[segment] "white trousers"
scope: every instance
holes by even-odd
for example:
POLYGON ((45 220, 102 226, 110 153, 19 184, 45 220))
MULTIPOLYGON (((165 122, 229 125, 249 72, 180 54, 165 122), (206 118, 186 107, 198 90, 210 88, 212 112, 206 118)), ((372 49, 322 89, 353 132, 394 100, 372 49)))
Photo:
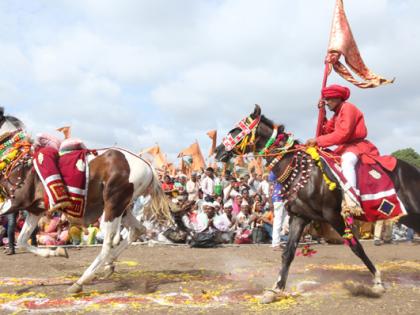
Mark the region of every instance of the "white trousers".
POLYGON ((343 173, 344 176, 348 182, 352 187, 356 189, 357 187, 357 180, 355 168, 357 163, 359 159, 358 158, 354 153, 350 152, 345 152, 341 157, 341 166, 343 173))
POLYGON ((274 209, 273 227, 272 236, 272 246, 279 246, 281 241, 281 236, 285 234, 284 228, 285 228, 287 212, 285 209, 284 203, 282 202, 275 202, 273 203, 274 209))

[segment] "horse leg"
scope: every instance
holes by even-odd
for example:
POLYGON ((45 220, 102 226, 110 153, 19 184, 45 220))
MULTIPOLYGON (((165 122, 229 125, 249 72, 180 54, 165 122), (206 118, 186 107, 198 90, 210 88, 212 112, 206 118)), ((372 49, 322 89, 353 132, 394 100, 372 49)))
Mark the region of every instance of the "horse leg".
POLYGON ((282 255, 282 266, 277 281, 274 286, 273 290, 266 292, 262 298, 261 303, 270 303, 275 301, 280 292, 284 290, 285 288, 290 266, 295 256, 295 253, 304 229, 308 222, 307 220, 301 217, 295 216, 291 216, 291 223, 289 229, 289 237, 287 242, 286 247, 282 255))
POLYGON ((112 249, 110 254, 109 259, 105 264, 105 273, 104 277, 108 278, 115 272, 115 267, 114 263, 121 253, 133 242, 138 239, 140 235, 142 235, 145 231, 145 229, 141 222, 136 219, 131 211, 127 211, 125 215, 122 220, 122 224, 128 229, 128 236, 119 243, 117 247, 112 249))
POLYGON ((28 244, 28 240, 35 229, 41 216, 42 215, 36 215, 29 212, 27 217, 26 217, 24 225, 19 235, 17 242, 18 246, 27 250, 28 251, 40 256, 43 257, 59 256, 68 258, 68 255, 66 249, 61 247, 58 247, 54 250, 47 248, 39 248, 28 244))
MULTIPOLYGON (((374 279, 373 280, 374 285, 372 290, 376 293, 380 294, 385 291, 381 277, 381 273, 375 266, 366 254, 363 248, 358 239, 354 236, 355 244, 352 243, 349 245, 354 254, 358 256, 363 262, 372 274, 374 279)), ((343 219, 340 214, 335 211, 331 211, 330 214, 326 215, 324 214, 325 217, 334 229, 342 236, 346 227, 343 219)), ((353 235, 355 235, 353 230, 353 235)))
POLYGON ((89 267, 85 271, 81 277, 68 289, 68 292, 73 293, 80 293, 83 289, 83 285, 93 279, 98 269, 102 267, 107 260, 110 254, 115 234, 119 232, 119 229, 121 217, 117 217, 110 221, 104 222, 102 226, 104 233, 104 239, 101 251, 99 255, 95 259, 89 267))

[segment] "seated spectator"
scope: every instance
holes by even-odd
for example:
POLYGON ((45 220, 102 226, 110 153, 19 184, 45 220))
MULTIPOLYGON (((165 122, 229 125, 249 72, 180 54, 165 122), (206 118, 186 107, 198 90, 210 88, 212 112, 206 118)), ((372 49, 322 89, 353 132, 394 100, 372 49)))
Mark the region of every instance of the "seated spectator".
POLYGON ((262 205, 260 201, 256 201, 253 206, 249 221, 250 221, 252 229, 252 235, 253 243, 264 243, 267 239, 267 233, 264 227, 265 222, 264 224, 263 217, 264 217, 262 209, 262 205))
POLYGON ((42 245, 47 245, 51 246, 60 245, 65 245, 69 240, 68 226, 68 222, 64 216, 57 213, 47 212, 45 216, 40 219, 39 224, 39 228, 38 243, 42 245))
POLYGON ((241 204, 241 210, 239 214, 237 215, 235 224, 236 226, 235 244, 248 244, 252 243, 252 230, 249 219, 250 219, 250 211, 248 202, 244 199, 241 204))
POLYGON ((164 178, 164 182, 162 184, 162 189, 167 193, 172 192, 174 189, 174 185, 172 181, 170 176, 169 175, 165 175, 164 178))
POLYGON ((242 195, 238 195, 233 199, 232 210, 232 216, 236 218, 239 214, 241 210, 241 205, 243 201, 242 195))

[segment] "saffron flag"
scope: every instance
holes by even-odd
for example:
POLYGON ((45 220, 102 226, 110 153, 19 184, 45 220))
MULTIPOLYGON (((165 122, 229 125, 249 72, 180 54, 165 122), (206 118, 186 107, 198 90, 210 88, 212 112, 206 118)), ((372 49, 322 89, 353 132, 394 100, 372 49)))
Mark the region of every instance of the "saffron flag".
POLYGON ((258 157, 255 159, 251 160, 248 164, 248 170, 250 174, 253 170, 254 170, 257 175, 263 175, 264 171, 263 168, 263 164, 262 157, 258 157))
POLYGON ((69 126, 63 126, 65 127, 58 128, 57 131, 62 132, 64 134, 64 138, 67 139, 69 139, 71 136, 71 127, 69 126))
POLYGON ((212 144, 209 153, 209 158, 215 152, 217 140, 217 130, 210 130, 212 131, 208 131, 207 134, 210 138, 212 140, 212 144))
POLYGON ((167 164, 166 158, 161 150, 159 145, 158 145, 151 147, 142 151, 139 155, 148 154, 152 156, 153 158, 153 162, 157 168, 164 168, 167 164))
POLYGON ((334 13, 326 61, 329 68, 327 73, 331 73, 332 68, 347 81, 361 88, 372 88, 391 83, 395 80, 389 80, 375 74, 366 66, 362 58, 354 38, 344 10, 343 0, 336 0, 336 5, 334 13), (339 60, 343 54, 347 66, 358 76, 364 81, 361 82, 357 81, 349 70, 339 60))
POLYGON ((192 160, 191 169, 193 171, 199 171, 205 168, 205 162, 199 145, 197 141, 182 151, 178 154, 178 158, 185 156, 191 156, 192 160))
POLYGON ((179 165, 179 169, 181 172, 181 173, 186 175, 189 176, 191 175, 191 170, 190 165, 185 162, 183 158, 181 158, 180 161, 179 165))
MULTIPOLYGON (((328 76, 333 68, 342 78, 360 88, 373 88, 394 82, 394 79, 389 80, 375 74, 366 66, 362 58, 354 38, 344 10, 343 0, 336 0, 327 54, 325 61, 325 68, 322 89, 326 86, 328 76), (347 66, 358 76, 364 81, 361 82, 356 80, 347 67, 340 62, 340 59, 343 54, 347 66)), ((326 116, 326 111, 324 106, 319 106, 318 124, 317 125, 316 136, 322 135, 322 125, 326 116)))

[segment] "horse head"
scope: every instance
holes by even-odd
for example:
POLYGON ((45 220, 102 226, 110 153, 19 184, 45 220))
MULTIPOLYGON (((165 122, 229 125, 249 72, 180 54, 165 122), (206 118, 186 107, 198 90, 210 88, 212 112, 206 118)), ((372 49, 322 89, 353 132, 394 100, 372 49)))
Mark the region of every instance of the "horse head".
POLYGON ((289 137, 288 135, 284 133, 284 126, 275 124, 270 120, 261 114, 261 107, 256 104, 254 110, 251 114, 240 121, 223 139, 222 143, 217 146, 215 158, 219 161, 226 162, 235 155, 242 155, 251 153, 262 156, 266 155, 269 148, 275 144, 281 148, 287 141, 289 137))

